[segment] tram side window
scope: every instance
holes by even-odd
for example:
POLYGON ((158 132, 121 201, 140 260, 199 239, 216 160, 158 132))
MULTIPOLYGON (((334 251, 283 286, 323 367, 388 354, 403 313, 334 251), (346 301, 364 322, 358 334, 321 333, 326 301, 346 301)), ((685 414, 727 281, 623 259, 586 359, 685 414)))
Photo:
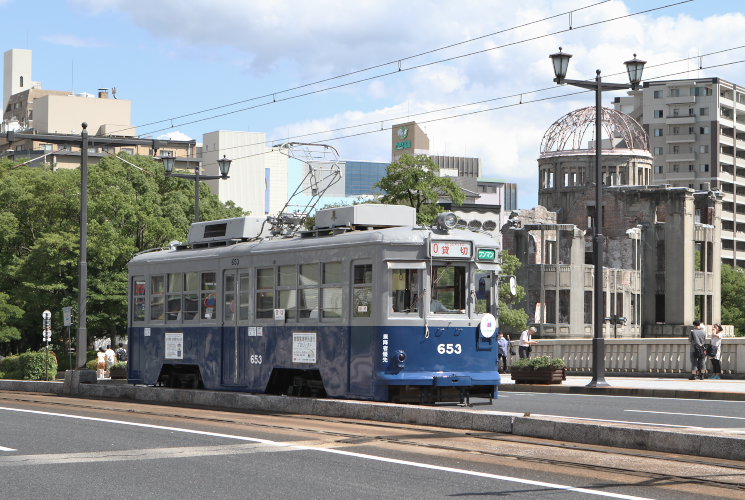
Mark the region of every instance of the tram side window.
POLYGON ((151 278, 150 314, 150 321, 164 321, 164 310, 165 275, 152 275, 151 278))
POLYGON ((240 273, 239 278, 239 320, 249 320, 250 304, 250 284, 249 273, 240 273))
POLYGON ((144 276, 133 276, 132 293, 132 321, 145 321, 145 309, 146 281, 144 276))
POLYGON ((217 299, 216 295, 217 289, 216 276, 216 272, 205 272, 201 274, 201 304, 202 310, 200 318, 206 320, 211 320, 215 319, 216 313, 216 307, 217 299))
POLYGON ((372 314, 372 287, 373 279, 372 264, 353 265, 353 317, 370 317, 372 314))
POLYGON ((457 313, 464 313, 466 306, 466 271, 464 266, 445 265, 434 265, 432 268, 432 282, 430 312, 450 314, 457 313))
POLYGON ((493 271, 475 271, 474 274, 475 292, 476 296, 475 313, 478 314, 482 314, 489 313, 492 305, 492 283, 494 282, 493 271))
POLYGON ((169 273, 167 276, 167 291, 166 302, 167 306, 166 319, 168 321, 180 321, 181 319, 182 298, 183 284, 183 273, 169 273))
POLYGON ((199 287, 198 273, 194 272, 187 272, 184 276, 183 314, 184 320, 191 321, 198 319, 198 311, 199 299, 198 295, 199 287))
POLYGON ((316 263, 314 264, 301 264, 300 267, 298 295, 298 314, 299 318, 305 318, 318 319, 319 294, 320 276, 320 265, 316 263))
POLYGON ((260 268, 256 270, 256 319, 269 319, 273 318, 274 297, 274 268, 260 268))
POLYGON ((391 287, 393 312, 408 313, 413 313, 418 312, 419 284, 419 269, 392 269, 392 280, 391 287))
POLYGON ((343 305, 343 294, 341 285, 342 281, 342 267, 341 262, 323 263, 322 312, 322 318, 327 319, 338 319, 342 317, 343 305))
POLYGON ((297 317, 297 266, 294 264, 278 266, 277 279, 278 279, 277 294, 277 307, 285 310, 285 316, 286 320, 295 320, 297 317))

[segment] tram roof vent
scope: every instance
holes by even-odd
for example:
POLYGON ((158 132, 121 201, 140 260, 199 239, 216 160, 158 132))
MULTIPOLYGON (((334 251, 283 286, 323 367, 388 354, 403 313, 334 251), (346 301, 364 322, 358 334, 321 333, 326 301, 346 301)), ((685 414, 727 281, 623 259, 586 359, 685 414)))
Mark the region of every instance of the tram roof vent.
POLYGON ((266 217, 239 217, 212 221, 198 222, 191 224, 188 236, 188 244, 191 245, 207 243, 231 241, 240 241, 259 237, 263 235, 268 235, 269 224, 265 225, 266 217))
POLYGON ((360 204, 358 205, 330 208, 316 211, 315 229, 322 229, 338 227, 364 228, 377 227, 416 226, 416 210, 412 207, 401 205, 371 204, 360 204))

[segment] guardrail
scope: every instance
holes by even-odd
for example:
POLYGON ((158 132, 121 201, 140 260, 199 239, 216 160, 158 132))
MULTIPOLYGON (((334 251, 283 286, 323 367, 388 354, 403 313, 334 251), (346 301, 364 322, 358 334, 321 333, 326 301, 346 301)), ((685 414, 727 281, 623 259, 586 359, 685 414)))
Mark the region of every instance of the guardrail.
MULTIPOLYGON (((605 372, 649 374, 666 374, 691 373, 690 346, 687 338, 652 338, 648 339, 605 339, 605 372)), ((592 338, 581 339, 538 339, 538 344, 533 345, 531 356, 548 356, 561 358, 566 361, 568 370, 574 372, 592 372, 592 338)), ((721 360, 722 374, 745 375, 745 337, 728 337, 723 339, 721 360)), ((512 341, 514 348, 517 353, 518 341, 512 341)), ((711 363, 707 359, 707 369, 711 370, 711 363)), ((515 354, 511 360, 519 359, 515 354)))

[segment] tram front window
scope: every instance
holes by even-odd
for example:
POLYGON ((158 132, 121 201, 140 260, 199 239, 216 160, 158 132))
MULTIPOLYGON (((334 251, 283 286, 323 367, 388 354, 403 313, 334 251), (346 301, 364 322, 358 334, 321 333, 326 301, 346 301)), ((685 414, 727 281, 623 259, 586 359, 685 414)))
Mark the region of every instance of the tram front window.
POLYGON ((463 266, 447 264, 445 265, 432 265, 432 280, 431 291, 430 312, 436 314, 460 314, 465 313, 466 305, 466 268, 463 266))
POLYGON ((419 273, 417 269, 392 269, 392 279, 391 287, 392 297, 392 304, 393 312, 402 313, 416 313, 418 310, 418 294, 419 273))
POLYGON ((490 310, 492 303, 492 284, 494 281, 493 271, 482 271, 474 271, 475 297, 476 297, 475 308, 475 314, 483 314, 491 312, 490 310))

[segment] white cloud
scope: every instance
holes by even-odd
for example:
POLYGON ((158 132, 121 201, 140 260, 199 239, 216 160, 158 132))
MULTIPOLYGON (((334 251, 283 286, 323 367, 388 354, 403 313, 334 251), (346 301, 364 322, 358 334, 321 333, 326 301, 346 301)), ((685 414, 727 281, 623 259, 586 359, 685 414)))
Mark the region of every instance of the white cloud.
POLYGON ((88 47, 103 47, 106 45, 98 40, 86 39, 74 35, 62 34, 58 35, 44 35, 40 37, 43 40, 58 45, 68 46, 77 48, 88 47))
POLYGON ((157 139, 163 140, 167 140, 188 141, 193 139, 186 134, 179 131, 171 131, 171 132, 164 134, 158 136, 157 139))

